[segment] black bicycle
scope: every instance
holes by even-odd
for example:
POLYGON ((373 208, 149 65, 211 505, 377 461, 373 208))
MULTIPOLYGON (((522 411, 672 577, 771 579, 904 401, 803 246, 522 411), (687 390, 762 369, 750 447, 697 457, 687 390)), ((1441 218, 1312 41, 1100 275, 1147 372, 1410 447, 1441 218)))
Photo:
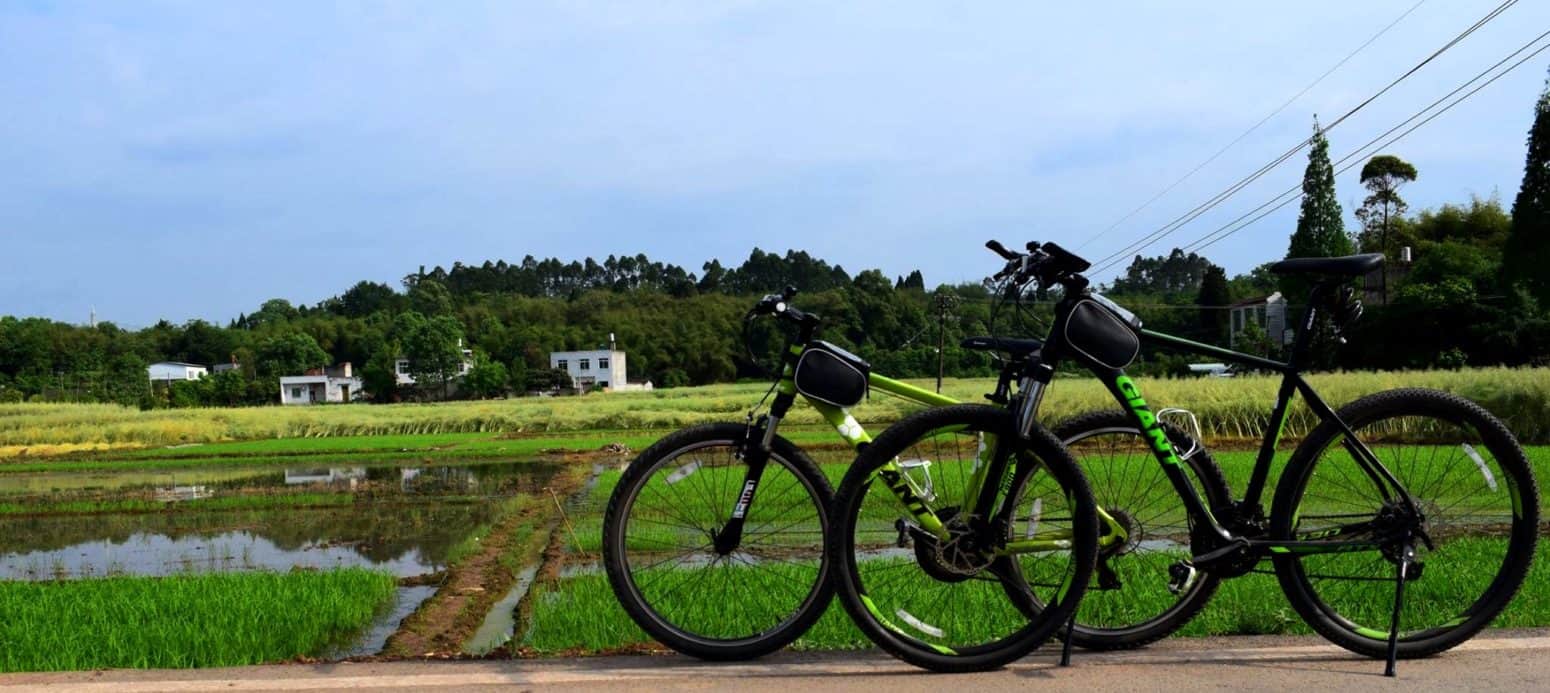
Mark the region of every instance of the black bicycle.
MULTIPOLYGON (((912 434, 885 435, 861 457, 872 462, 907 455, 945 430, 972 428, 991 416, 1031 419, 1058 365, 1071 358, 1104 382, 1123 411, 1094 413, 1063 423, 1056 432, 1082 463, 1100 507, 1100 552, 1094 580, 1068 632, 1076 643, 1105 650, 1139 646, 1179 629, 1205 605, 1220 580, 1254 572, 1267 556, 1291 605, 1318 633, 1353 652, 1386 659, 1390 676, 1396 659, 1426 656, 1454 647, 1483 629, 1513 598, 1530 568, 1537 540, 1538 490, 1522 449, 1502 423, 1478 405, 1448 393, 1412 388, 1375 393, 1334 411, 1301 376, 1322 315, 1339 331, 1358 319, 1362 309, 1349 282, 1382 264, 1382 255, 1287 260, 1271 267, 1276 273, 1306 275, 1316 282, 1288 361, 1281 362, 1146 330, 1130 312, 1088 289, 1087 262, 1054 244, 1029 244, 1025 254, 990 245, 1008 261, 1006 300, 1019 300, 1030 285, 1040 292, 1060 287, 1049 332, 1044 340, 970 339, 964 346, 994 349, 1025 365, 1015 413, 989 407, 955 408, 920 414, 934 418, 912 434), (1221 472, 1198 441, 1198 427, 1185 411, 1154 412, 1124 370, 1138 355, 1143 341, 1283 374, 1281 386, 1243 498, 1233 501, 1221 472), (1320 422, 1299 444, 1282 471, 1268 517, 1260 502, 1294 394, 1300 394, 1320 422)), ((869 481, 860 461, 838 488, 832 522, 837 537, 862 534, 853 499, 869 481)), ((1046 609, 1041 593, 1057 580, 1032 564, 1010 572, 1013 600, 1030 615, 1046 609)), ((982 537, 1009 535, 1042 521, 1042 508, 1031 504, 1006 517, 972 519, 991 524, 982 537)), ((863 542, 841 539, 834 561, 841 597, 854 596, 858 562, 843 559, 863 542)), ((1007 403, 1005 381, 995 395, 1007 403)))

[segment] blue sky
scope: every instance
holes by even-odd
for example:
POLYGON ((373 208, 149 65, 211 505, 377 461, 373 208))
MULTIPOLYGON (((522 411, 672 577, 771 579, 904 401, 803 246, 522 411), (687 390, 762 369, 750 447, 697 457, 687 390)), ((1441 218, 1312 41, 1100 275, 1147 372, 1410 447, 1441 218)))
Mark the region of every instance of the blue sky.
MULTIPOLYGON (((0 313, 85 322, 89 311, 128 326, 202 318, 223 322, 273 296, 313 304, 364 278, 392 283, 421 264, 643 253, 696 270, 711 256, 736 265, 753 249, 803 248, 852 270, 877 266, 892 276, 920 267, 930 284, 977 279, 995 268, 982 240, 1044 238, 1077 247, 1255 123, 1416 1, 1319 1, 1292 3, 970 3, 418 3, 0 2, 0 313)), ((1370 94, 1495 6, 1497 1, 1430 0, 1291 107, 1179 188, 1081 251, 1095 260, 1169 221, 1306 136, 1315 112, 1329 118, 1370 94)), ((1525 135, 1550 56, 1546 52, 1390 149, 1417 165, 1422 177, 1403 192, 1415 209, 1497 192, 1509 203, 1521 176, 1525 135)), ((1550 2, 1520 4, 1330 134, 1333 155, 1343 155, 1550 27, 1550 2)), ((1297 211, 1294 204, 1208 250, 1233 274, 1282 255, 1297 211)), ((1208 232, 1298 181, 1301 155, 1148 252, 1158 253, 1208 232)), ((1337 181, 1348 218, 1362 195, 1352 171, 1337 181)))

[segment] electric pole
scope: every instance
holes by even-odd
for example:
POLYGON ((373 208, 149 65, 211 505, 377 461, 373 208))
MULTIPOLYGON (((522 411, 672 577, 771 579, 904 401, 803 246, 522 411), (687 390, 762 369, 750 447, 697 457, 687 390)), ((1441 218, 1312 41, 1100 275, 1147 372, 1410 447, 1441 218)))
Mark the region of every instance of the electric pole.
POLYGON ((941 393, 945 361, 945 330, 947 319, 951 312, 956 306, 958 296, 939 291, 935 295, 939 326, 937 350, 938 369, 936 381, 936 393, 941 393))

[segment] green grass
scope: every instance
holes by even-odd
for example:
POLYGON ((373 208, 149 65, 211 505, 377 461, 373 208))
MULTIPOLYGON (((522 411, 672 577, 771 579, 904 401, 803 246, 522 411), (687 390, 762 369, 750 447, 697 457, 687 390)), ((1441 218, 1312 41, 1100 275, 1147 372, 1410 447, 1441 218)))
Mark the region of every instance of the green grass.
MULTIPOLYGON (((603 574, 587 574, 564 579, 557 584, 538 587, 533 620, 523 643, 540 653, 597 652, 651 643, 650 638, 634 624, 619 606, 603 574)), ((1290 607, 1274 576, 1253 574, 1226 581, 1205 610, 1179 632, 1181 636, 1256 634, 1307 634, 1312 632, 1290 607)), ((1540 550, 1522 591, 1492 625, 1499 627, 1550 627, 1550 591, 1543 586, 1550 583, 1550 556, 1540 550)), ((1433 580, 1422 590, 1424 579, 1411 584, 1407 622, 1437 622, 1444 611, 1457 605, 1470 579, 1433 580)), ((793 645, 798 649, 849 649, 870 647, 870 642, 850 623, 840 604, 834 603, 809 632, 793 645)), ((1368 619, 1386 617, 1386 608, 1380 600, 1372 600, 1366 613, 1353 614, 1368 619)), ((704 603, 705 619, 727 611, 714 603, 704 603)), ((1130 617, 1108 606, 1107 618, 1130 617)), ((1083 600, 1084 618, 1092 616, 1090 604, 1083 600)), ((1146 608, 1160 608, 1159 604, 1146 604, 1146 608)))
MULTIPOLYGON (((351 493, 290 493, 286 494, 252 494, 167 502, 141 498, 121 499, 26 502, 0 502, 0 515, 32 515, 157 512, 166 511, 193 511, 331 507, 351 505, 357 502, 351 493)), ((461 499, 437 498, 437 503, 457 502, 461 499)))
MULTIPOLYGON (((140 411, 113 405, 30 404, 0 405, 0 455, 26 457, 29 446, 39 446, 33 457, 52 446, 89 444, 126 448, 245 440, 420 435, 491 432, 506 433, 667 430, 705 421, 736 420, 765 392, 766 384, 750 383, 630 393, 434 404, 358 405, 140 411)), ((1453 371, 1319 374, 1309 379, 1328 401, 1339 404, 1379 390, 1400 387, 1432 387, 1457 392, 1478 401, 1503 418, 1525 441, 1550 442, 1550 368, 1488 368, 1453 371)), ((1250 438, 1264 428, 1279 380, 1271 377, 1255 376, 1230 379, 1141 380, 1140 387, 1154 406, 1185 406, 1195 411, 1212 437, 1250 438)), ((1114 404, 1101 384, 1086 377, 1061 379, 1049 391, 1044 404, 1048 420, 1114 404)), ((892 422, 913 405, 878 395, 855 410, 862 422, 892 422)), ((966 401, 977 401, 993 384, 985 379, 947 380, 943 392, 966 401)), ((1288 424, 1289 436, 1301 436, 1314 420, 1302 406, 1294 408, 1288 424)), ((813 410, 799 406, 787 421, 796 424, 822 423, 813 410)))
POLYGON ((114 578, 53 582, 0 582, 0 665, 2 672, 123 668, 172 668, 229 666, 278 661, 320 654, 355 637, 394 596, 396 587, 390 574, 356 569, 321 572, 204 574, 159 578, 114 578))

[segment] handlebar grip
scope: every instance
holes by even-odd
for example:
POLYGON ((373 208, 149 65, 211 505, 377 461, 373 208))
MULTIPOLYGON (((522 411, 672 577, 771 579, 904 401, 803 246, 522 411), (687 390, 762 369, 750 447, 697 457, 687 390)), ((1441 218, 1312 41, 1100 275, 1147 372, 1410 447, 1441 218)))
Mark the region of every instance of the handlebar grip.
POLYGON ((1020 256, 1008 250, 998 241, 994 240, 986 241, 985 247, 996 253, 1006 260, 1015 260, 1020 256))

